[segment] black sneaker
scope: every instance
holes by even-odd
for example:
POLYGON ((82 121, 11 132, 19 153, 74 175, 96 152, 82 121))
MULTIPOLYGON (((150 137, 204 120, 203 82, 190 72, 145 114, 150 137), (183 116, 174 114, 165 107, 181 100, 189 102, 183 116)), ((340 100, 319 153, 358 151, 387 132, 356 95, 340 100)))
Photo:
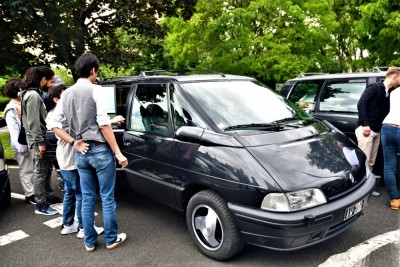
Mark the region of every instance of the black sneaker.
POLYGON ((46 203, 42 204, 36 204, 35 214, 48 215, 54 215, 59 213, 54 209, 49 206, 49 204, 46 203))
POLYGON ((52 197, 47 197, 46 199, 46 203, 51 204, 55 204, 62 203, 62 201, 59 197, 55 196, 50 196, 52 197))
POLYGON ((36 203, 36 201, 34 195, 32 195, 28 197, 25 197, 25 201, 28 205, 29 204, 35 205, 36 203))

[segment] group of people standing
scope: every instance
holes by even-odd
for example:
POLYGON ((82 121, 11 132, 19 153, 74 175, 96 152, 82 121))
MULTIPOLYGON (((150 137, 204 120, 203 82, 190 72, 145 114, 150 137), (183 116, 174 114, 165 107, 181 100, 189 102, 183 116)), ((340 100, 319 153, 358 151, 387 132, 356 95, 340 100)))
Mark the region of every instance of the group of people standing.
POLYGON ((79 78, 75 84, 67 89, 64 83, 53 84, 55 76, 50 68, 43 66, 28 68, 24 79, 13 78, 6 82, 5 93, 11 100, 7 106, 4 113, 10 133, 12 147, 16 154, 16 158, 20 168, 20 177, 27 203, 35 204, 35 214, 53 215, 58 213, 49 205, 55 203, 61 203, 60 199, 53 195, 50 184, 52 165, 47 154, 46 139, 47 128, 53 130, 59 140, 56 155, 64 181, 63 225, 60 234, 69 234, 78 232, 77 237, 84 237, 84 243, 87 253, 95 250, 98 235, 104 232, 104 237, 107 249, 114 249, 124 242, 127 237, 125 233, 117 233, 116 205, 114 198, 114 193, 116 174, 116 158, 121 167, 126 167, 128 163, 127 158, 121 153, 111 127, 112 123, 121 124, 124 120, 123 116, 118 116, 111 120, 107 113, 107 101, 101 93, 102 87, 96 84, 100 62, 93 53, 85 53, 76 60, 76 71, 79 78), (97 184, 99 185, 99 193, 101 198, 104 228, 94 226, 94 215, 97 184), (55 103, 55 108, 47 114, 42 94, 48 90, 48 98, 55 103), (22 134, 26 141, 24 146, 22 134))
MULTIPOLYGON (((390 198, 390 206, 392 210, 400 210, 400 196, 397 187, 396 179, 397 159, 400 152, 400 90, 395 88, 400 87, 400 67, 390 67, 386 73, 385 80, 377 82, 368 86, 364 91, 358 102, 358 120, 357 127, 355 131, 359 147, 366 154, 368 162, 368 167, 372 172, 376 159, 380 144, 382 143, 383 154, 384 158, 384 179, 387 191, 390 198)), ((379 196, 375 191, 375 196, 379 196)))

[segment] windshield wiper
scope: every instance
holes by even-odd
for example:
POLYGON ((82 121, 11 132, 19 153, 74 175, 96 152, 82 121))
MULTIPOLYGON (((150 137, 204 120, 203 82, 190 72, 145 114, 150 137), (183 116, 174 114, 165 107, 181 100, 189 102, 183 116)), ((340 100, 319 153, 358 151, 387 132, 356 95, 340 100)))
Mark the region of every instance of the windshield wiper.
POLYGON ((280 119, 273 122, 274 123, 279 123, 291 121, 295 121, 296 119, 296 121, 303 120, 302 118, 298 117, 289 117, 281 119, 280 119))
POLYGON ((296 121, 302 121, 303 119, 299 117, 288 117, 278 120, 274 121, 273 123, 286 127, 289 127, 298 128, 302 126, 302 123, 292 124, 287 124, 283 122, 296 121))
POLYGON ((250 124, 245 124, 229 126, 223 129, 224 131, 240 129, 256 128, 273 129, 278 131, 284 128, 284 126, 276 123, 254 123, 250 124))

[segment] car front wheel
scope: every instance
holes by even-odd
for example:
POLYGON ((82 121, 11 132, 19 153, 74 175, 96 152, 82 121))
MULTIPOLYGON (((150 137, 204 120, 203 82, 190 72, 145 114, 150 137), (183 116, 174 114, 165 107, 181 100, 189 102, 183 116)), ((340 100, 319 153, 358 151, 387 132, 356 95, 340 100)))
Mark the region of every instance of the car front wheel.
POLYGON ((244 246, 244 242, 236 226, 232 215, 229 210, 225 200, 218 194, 210 190, 206 190, 197 193, 189 201, 186 212, 186 220, 189 231, 195 243, 202 253, 211 258, 218 260, 227 260, 240 252, 244 246))

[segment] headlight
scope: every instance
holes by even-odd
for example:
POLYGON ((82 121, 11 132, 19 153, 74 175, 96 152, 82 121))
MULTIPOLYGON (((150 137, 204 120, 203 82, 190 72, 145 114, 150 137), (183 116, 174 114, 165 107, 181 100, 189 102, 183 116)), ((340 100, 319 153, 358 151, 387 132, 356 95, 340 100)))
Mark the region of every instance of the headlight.
POLYGON ((264 197, 264 199, 261 205, 261 209, 270 211, 283 212, 290 212, 302 210, 321 205, 327 202, 325 197, 323 193, 320 189, 307 189, 294 192, 284 193, 271 193, 264 197))

